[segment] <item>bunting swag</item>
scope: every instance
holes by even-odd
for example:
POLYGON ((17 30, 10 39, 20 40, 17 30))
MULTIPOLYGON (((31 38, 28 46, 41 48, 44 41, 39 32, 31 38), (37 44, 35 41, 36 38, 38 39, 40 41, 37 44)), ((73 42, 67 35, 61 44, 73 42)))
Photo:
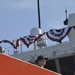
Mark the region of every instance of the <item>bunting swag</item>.
POLYGON ((12 42, 8 40, 4 40, 0 41, 0 43, 8 43, 12 45, 13 47, 13 48, 17 49, 17 48, 19 45, 19 39, 14 42, 13 40, 12 42))
POLYGON ((20 39, 15 40, 17 41, 13 41, 14 48, 17 49, 17 48, 20 44, 20 39))
POLYGON ((15 48, 14 44, 12 44, 14 43, 8 40, 3 40, 1 41, 0 42, 1 43, 9 43, 10 44, 15 48))
POLYGON ((49 30, 51 31, 46 32, 47 37, 53 41, 57 41, 57 42, 61 43, 62 39, 66 38, 65 37, 70 31, 72 27, 65 27, 67 28, 58 29, 60 30, 54 29, 49 30))
POLYGON ((28 46, 36 41, 46 33, 42 33, 44 34, 40 34, 33 36, 29 35, 22 38, 20 38, 23 43, 28 47, 30 47, 28 46))
POLYGON ((47 37, 53 41, 57 41, 57 42, 61 43, 61 42, 66 36, 69 32, 70 32, 71 28, 74 28, 75 30, 75 26, 71 26, 71 27, 68 27, 60 29, 56 30, 58 29, 52 29, 47 32, 43 33, 44 34, 40 34, 33 36, 29 35, 24 37, 11 42, 12 41, 6 40, 4 40, 0 41, 0 43, 8 43, 12 45, 13 47, 13 48, 17 49, 17 48, 20 44, 20 39, 28 48, 29 46, 29 45, 33 43, 39 39, 45 34, 47 35, 47 37))

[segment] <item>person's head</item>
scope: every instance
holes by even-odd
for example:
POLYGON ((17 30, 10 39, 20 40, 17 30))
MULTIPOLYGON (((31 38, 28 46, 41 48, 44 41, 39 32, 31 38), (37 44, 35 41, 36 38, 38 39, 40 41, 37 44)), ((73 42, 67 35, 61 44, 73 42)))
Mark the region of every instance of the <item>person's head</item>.
POLYGON ((36 63, 41 67, 43 67, 45 65, 48 58, 44 58, 43 55, 39 55, 41 56, 38 56, 36 61, 34 62, 36 63))

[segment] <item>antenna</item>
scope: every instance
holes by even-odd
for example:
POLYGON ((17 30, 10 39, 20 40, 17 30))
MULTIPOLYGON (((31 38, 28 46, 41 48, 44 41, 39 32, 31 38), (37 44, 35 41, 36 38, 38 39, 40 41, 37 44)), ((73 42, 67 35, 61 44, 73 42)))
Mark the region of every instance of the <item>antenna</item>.
POLYGON ((39 0, 37 0, 37 4, 38 10, 38 21, 39 27, 41 30, 41 26, 40 15, 40 7, 39 0))
POLYGON ((65 6, 65 10, 66 18, 64 22, 64 25, 68 25, 68 21, 67 14, 67 10, 65 6))
POLYGON ((67 8, 65 7, 66 18, 67 20, 67 8))

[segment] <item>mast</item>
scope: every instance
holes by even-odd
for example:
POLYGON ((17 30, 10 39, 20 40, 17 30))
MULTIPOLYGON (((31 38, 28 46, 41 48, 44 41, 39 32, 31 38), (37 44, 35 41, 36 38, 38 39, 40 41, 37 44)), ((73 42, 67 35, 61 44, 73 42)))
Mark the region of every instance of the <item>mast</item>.
POLYGON ((41 25, 40 14, 40 7, 39 0, 37 0, 37 4, 38 10, 38 24, 40 29, 41 29, 41 25))

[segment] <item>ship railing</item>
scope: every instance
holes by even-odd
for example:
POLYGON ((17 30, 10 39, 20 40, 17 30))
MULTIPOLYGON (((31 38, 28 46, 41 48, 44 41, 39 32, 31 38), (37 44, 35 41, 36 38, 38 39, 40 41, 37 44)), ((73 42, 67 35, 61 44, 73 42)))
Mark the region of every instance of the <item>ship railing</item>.
MULTIPOLYGON (((4 48, 5 50, 5 54, 12 55, 14 55, 16 53, 21 53, 29 51, 34 50, 33 45, 33 44, 29 46, 31 47, 27 48, 22 42, 21 45, 16 49, 15 49, 12 47, 8 47, 4 48)), ((55 43, 51 44, 48 44, 46 47, 54 46, 59 44, 61 43, 55 43)), ((59 53, 60 52, 61 54, 61 52, 60 50, 59 52, 52 52, 54 53, 50 55, 58 55, 59 53)), ((62 42, 64 43, 68 43, 70 41, 64 41, 66 42, 62 42)), ((64 53, 66 52, 62 52, 63 53, 64 53)))

